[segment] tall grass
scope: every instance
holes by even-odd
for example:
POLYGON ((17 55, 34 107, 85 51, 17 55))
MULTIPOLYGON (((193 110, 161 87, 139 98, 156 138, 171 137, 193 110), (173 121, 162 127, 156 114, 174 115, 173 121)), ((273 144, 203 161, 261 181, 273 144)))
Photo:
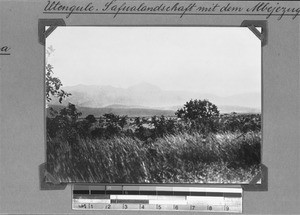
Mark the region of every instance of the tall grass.
POLYGON ((181 133, 173 135, 166 135, 153 141, 142 141, 136 138, 120 136, 109 139, 85 139, 79 138, 74 142, 69 142, 60 137, 52 138, 48 138, 47 144, 47 151, 48 169, 55 177, 62 181, 77 182, 127 183, 247 183, 259 171, 260 157, 260 150, 261 132, 252 132, 244 133, 238 132, 211 134, 207 136, 195 132, 191 134, 187 133, 181 133))

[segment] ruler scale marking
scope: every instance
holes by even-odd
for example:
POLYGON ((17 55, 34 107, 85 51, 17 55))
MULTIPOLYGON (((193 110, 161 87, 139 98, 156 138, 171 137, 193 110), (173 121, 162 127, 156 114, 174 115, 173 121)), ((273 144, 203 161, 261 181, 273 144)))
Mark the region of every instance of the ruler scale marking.
POLYGON ((231 188, 229 187, 197 187, 145 186, 124 185, 124 186, 94 185, 90 186, 84 185, 73 185, 72 205, 72 209, 77 210, 125 210, 172 211, 187 211, 210 212, 242 213, 242 188, 236 186, 231 188))

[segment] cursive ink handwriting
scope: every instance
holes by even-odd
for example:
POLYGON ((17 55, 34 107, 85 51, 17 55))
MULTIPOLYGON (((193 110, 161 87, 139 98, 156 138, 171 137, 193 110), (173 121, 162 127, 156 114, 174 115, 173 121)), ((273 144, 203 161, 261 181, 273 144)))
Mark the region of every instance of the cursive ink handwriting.
POLYGON ((7 46, 2 46, 1 48, 0 46, 0 51, 3 52, 8 52, 11 48, 7 46))
POLYGON ((300 10, 300 6, 299 8, 295 8, 289 7, 280 6, 278 2, 277 2, 276 6, 272 6, 270 3, 266 2, 260 2, 251 8, 247 8, 246 11, 249 12, 267 12, 268 14, 266 18, 268 19, 273 13, 279 14, 279 16, 278 20, 280 20, 286 13, 290 13, 294 14, 293 19, 295 19, 298 15, 299 17, 300 10))
POLYGON ((49 0, 44 8, 44 13, 55 14, 66 14, 66 18, 68 18, 73 14, 107 14, 105 15, 112 14, 114 19, 121 14, 127 14, 166 15, 177 15, 181 18, 188 15, 223 15, 221 14, 230 15, 244 15, 265 16, 267 20, 272 16, 276 16, 277 20, 281 20, 284 16, 292 17, 293 20, 300 15, 300 7, 285 6, 285 2, 251 2, 247 6, 234 2, 205 2, 205 3, 197 1, 180 1, 176 2, 172 1, 130 1, 108 0, 110 1, 100 3, 95 1, 87 3, 62 3, 61 1, 49 0))
POLYGON ((67 14, 66 18, 68 18, 75 12, 90 12, 94 11, 94 7, 92 2, 91 4, 91 2, 83 6, 75 5, 69 5, 63 4, 59 1, 48 1, 47 5, 45 6, 44 11, 53 12, 67 12, 67 14))

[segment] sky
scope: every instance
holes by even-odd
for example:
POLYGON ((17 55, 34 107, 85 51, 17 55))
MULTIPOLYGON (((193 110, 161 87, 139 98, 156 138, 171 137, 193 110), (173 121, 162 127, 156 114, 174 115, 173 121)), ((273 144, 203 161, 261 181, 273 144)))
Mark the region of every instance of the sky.
POLYGON ((63 26, 57 28, 46 40, 46 47, 53 46, 54 52, 47 58, 47 62, 53 66, 54 76, 59 77, 64 86, 85 85, 107 85, 124 88, 144 82, 156 85, 164 90, 189 91, 213 94, 223 96, 261 91, 261 42, 248 28, 240 27, 99 27, 69 27, 63 26))

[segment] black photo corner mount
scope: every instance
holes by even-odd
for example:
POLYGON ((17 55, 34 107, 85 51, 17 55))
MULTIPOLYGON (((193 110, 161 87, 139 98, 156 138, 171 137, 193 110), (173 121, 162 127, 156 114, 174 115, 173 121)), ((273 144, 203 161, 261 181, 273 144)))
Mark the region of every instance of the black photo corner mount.
POLYGON ((44 164, 39 165, 39 169, 40 185, 40 189, 43 190, 63 190, 66 188, 67 184, 68 183, 61 183, 56 179, 48 172, 46 166, 47 168, 47 163, 42 163, 44 164))
POLYGON ((262 47, 266 45, 267 43, 267 38, 268 34, 267 27, 267 21, 265 20, 245 20, 241 23, 241 27, 248 27, 255 35, 256 36, 261 40, 262 46, 262 47), (261 32, 257 30, 257 27, 259 27, 261 28, 261 32))
POLYGON ((59 26, 66 26, 65 21, 62 19, 39 19, 38 22, 38 32, 39 42, 41 45, 45 45, 45 41, 48 36, 59 26), (48 26, 50 27, 46 30, 45 27, 48 26))
POLYGON ((261 164, 261 172, 256 175, 250 182, 249 184, 243 185, 242 184, 243 191, 268 191, 268 168, 263 164, 261 164))
MULTIPOLYGON (((61 183, 47 171, 47 163, 44 163, 39 166, 40 186, 40 190, 64 190, 68 183, 61 183)), ((38 24, 38 31, 39 43, 45 47, 45 41, 48 36, 59 26, 66 26, 66 25, 63 19, 39 19, 38 24), (46 26, 49 26, 49 28, 45 29, 46 26)), ((256 175, 249 183, 250 184, 245 184, 241 185, 244 191, 268 191, 268 168, 263 164, 261 164, 261 172, 256 175)), ((267 44, 267 21, 263 20, 245 20, 241 23, 241 27, 248 27, 261 41, 262 47, 267 44), (257 26, 261 28, 261 32, 257 30, 257 26)), ((90 182, 86 184, 91 184, 90 182)))

